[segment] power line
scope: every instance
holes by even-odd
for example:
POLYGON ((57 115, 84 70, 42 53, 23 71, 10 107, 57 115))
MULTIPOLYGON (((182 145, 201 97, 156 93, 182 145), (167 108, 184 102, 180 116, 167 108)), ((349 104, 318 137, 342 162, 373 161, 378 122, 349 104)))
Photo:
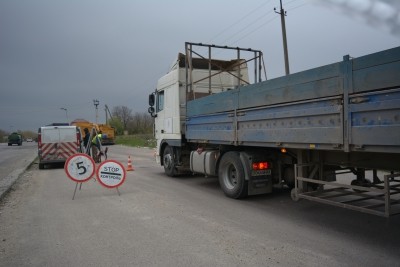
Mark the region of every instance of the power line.
MULTIPOLYGON (((261 21, 259 20, 268 16, 268 15, 272 13, 272 11, 270 11, 265 14, 257 18, 248 24, 240 30, 233 34, 222 42, 225 42, 231 39, 245 30, 249 28, 259 21, 261 21)), ((256 28, 258 29, 261 27, 256 28)))
MULTIPOLYGON (((238 38, 234 41, 228 45, 233 45, 262 28, 264 26, 270 23, 276 19, 276 17, 270 19, 269 16, 272 12, 272 10, 262 15, 253 20, 245 26, 240 29, 234 33, 230 35, 221 42, 224 44, 231 40, 238 35, 242 34, 242 36, 238 38), (268 18, 268 20, 255 28, 251 29, 253 27, 259 22, 263 19, 265 19, 268 18), (247 29, 250 32, 244 33, 247 29)), ((270 2, 269 1, 254 9, 248 13, 243 17, 229 26, 212 38, 214 39, 219 36, 223 33, 237 25, 242 22, 246 18, 270 2)), ((294 0, 286 2, 285 1, 285 5, 288 6, 296 4, 301 4, 293 7, 289 7, 289 10, 293 10, 301 7, 309 3, 306 2, 300 3, 298 2, 304 0, 294 0)))
POLYGON ((211 42, 216 38, 218 37, 225 32, 233 27, 238 24, 252 14, 257 11, 261 8, 268 4, 271 1, 269 0, 268 1, 261 5, 257 7, 248 13, 240 19, 229 26, 225 28, 218 33, 213 37, 211 38, 209 42, 211 42))
POLYGON ((293 0, 291 1, 290 1, 283 3, 287 6, 288 6, 295 2, 300 1, 302 0, 293 0))
POLYGON ((307 2, 304 3, 297 6, 293 7, 287 9, 288 11, 296 9, 304 6, 308 4, 307 2))
POLYGON ((261 28, 265 26, 278 18, 278 16, 277 18, 276 16, 272 18, 266 22, 260 25, 256 28, 250 32, 245 35, 234 41, 231 45, 233 45, 245 38, 252 34, 261 28))

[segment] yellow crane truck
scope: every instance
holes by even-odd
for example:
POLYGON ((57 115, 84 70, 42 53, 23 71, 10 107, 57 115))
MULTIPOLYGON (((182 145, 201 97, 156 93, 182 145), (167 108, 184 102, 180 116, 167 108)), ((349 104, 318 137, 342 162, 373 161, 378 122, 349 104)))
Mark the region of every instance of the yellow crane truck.
POLYGON ((83 134, 84 127, 89 129, 89 131, 94 128, 95 128, 97 132, 101 131, 103 135, 101 141, 102 145, 111 145, 115 144, 115 128, 106 124, 98 124, 94 123, 81 119, 77 119, 70 124, 73 125, 80 127, 80 128, 83 134))

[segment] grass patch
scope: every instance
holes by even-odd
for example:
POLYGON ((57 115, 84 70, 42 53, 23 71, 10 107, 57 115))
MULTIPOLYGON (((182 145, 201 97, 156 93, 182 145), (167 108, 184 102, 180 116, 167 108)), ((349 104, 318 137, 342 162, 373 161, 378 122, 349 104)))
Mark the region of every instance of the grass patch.
POLYGON ((116 138, 115 143, 118 144, 135 147, 146 147, 155 148, 156 146, 156 141, 151 134, 138 134, 134 135, 130 135, 116 136, 116 138))

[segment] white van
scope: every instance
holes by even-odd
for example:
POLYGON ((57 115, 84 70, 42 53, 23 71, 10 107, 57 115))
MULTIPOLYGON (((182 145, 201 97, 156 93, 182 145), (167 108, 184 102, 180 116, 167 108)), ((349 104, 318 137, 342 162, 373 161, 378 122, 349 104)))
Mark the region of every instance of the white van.
POLYGON ((82 152, 82 136, 79 127, 73 126, 45 126, 38 129, 38 147, 39 165, 39 169, 44 169, 45 164, 60 163, 64 162, 72 155, 82 152))

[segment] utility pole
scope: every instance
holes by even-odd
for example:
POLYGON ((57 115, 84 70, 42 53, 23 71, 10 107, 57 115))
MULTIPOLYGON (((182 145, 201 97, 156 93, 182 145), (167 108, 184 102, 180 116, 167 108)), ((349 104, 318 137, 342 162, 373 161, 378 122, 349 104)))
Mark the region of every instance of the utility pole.
POLYGON ((107 109, 107 105, 105 105, 105 112, 106 124, 108 124, 108 118, 107 109))
POLYGON ((98 110, 99 100, 95 99, 94 98, 93 102, 95 106, 96 116, 96 125, 98 122, 98 110))
POLYGON ((65 111, 66 115, 67 123, 68 121, 68 114, 67 110, 68 112, 67 108, 60 108, 60 109, 65 111))
POLYGON ((286 11, 284 11, 282 4, 282 0, 280 0, 280 12, 277 12, 275 7, 274 9, 275 13, 280 14, 281 18, 282 35, 283 39, 284 54, 285 62, 285 69, 286 75, 290 74, 289 67, 288 51, 287 44, 286 32, 285 21, 286 11))
POLYGON ((111 118, 113 118, 107 105, 105 105, 106 117, 106 124, 109 124, 109 120, 111 120, 113 119, 111 118), (107 113, 109 115, 109 119, 108 118, 107 113))

